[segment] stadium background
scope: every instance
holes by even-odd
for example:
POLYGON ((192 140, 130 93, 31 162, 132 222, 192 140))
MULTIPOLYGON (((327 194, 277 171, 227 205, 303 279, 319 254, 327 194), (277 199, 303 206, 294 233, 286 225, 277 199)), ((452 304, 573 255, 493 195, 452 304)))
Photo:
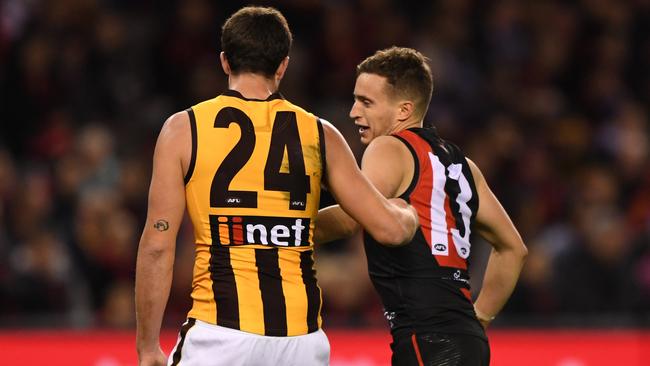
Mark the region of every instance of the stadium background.
MULTIPOLYGON (((430 2, 377 0, 244 2, 238 1, 0 0, 0 337, 12 356, 25 346, 41 348, 53 341, 61 350, 74 344, 75 335, 85 339, 108 337, 106 350, 126 348, 125 356, 103 364, 134 364, 133 278, 136 248, 145 215, 152 151, 159 130, 167 115, 214 96, 227 87, 218 60, 220 26, 228 15, 248 3, 274 5, 286 15, 295 37, 289 70, 281 89, 286 98, 329 120, 342 130, 358 158, 363 153, 349 116, 356 64, 375 50, 393 45, 412 46, 430 57, 434 78, 434 94, 427 119, 447 138, 458 143, 479 166, 519 229, 531 253, 514 294, 491 330, 495 360, 507 365, 500 352, 518 351, 530 357, 548 339, 548 348, 568 344, 567 359, 537 362, 550 365, 635 364, 614 362, 619 351, 642 363, 641 351, 650 348, 650 150, 650 0, 512 1, 443 0, 430 2), (618 342, 627 349, 595 354, 618 342), (586 340, 588 357, 580 359, 580 340, 586 340), (601 343, 587 343, 592 335, 601 343)), ((373 335, 385 333, 385 321, 367 276, 361 245, 351 240, 324 246, 317 253, 319 279, 323 289, 325 329, 360 342, 357 351, 369 353, 363 340, 386 351, 385 338, 375 343, 373 335)), ((173 287, 164 322, 171 344, 188 308, 193 254, 191 226, 186 223, 179 237, 173 287)), ((478 240, 473 247, 474 290, 478 290, 489 247, 478 240)), ((333 359, 333 364, 371 365, 373 361, 333 359)), ((349 343, 333 339, 333 358, 339 344, 349 343)))

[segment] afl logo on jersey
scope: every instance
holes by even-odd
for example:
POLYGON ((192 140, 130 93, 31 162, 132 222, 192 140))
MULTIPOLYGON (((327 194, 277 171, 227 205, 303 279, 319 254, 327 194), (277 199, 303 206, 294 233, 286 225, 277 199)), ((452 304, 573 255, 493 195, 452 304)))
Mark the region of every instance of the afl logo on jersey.
POLYGON ((445 244, 444 244, 439 243, 434 245, 434 250, 439 252, 443 252, 446 251, 447 247, 445 244))

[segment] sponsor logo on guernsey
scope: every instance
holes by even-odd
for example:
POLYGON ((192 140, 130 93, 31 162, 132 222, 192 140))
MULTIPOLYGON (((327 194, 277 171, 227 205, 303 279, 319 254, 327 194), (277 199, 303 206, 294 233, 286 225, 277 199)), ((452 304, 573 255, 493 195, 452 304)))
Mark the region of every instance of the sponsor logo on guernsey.
POLYGON ((252 244, 285 247, 289 247, 310 246, 309 239, 310 218, 304 218, 269 217, 251 216, 238 216, 210 215, 213 244, 225 246, 248 245, 252 244))
POLYGON ((447 280, 451 280, 461 282, 466 284, 469 285, 469 278, 467 273, 460 270, 456 270, 450 275, 452 276, 446 275, 445 275, 440 278, 447 280))

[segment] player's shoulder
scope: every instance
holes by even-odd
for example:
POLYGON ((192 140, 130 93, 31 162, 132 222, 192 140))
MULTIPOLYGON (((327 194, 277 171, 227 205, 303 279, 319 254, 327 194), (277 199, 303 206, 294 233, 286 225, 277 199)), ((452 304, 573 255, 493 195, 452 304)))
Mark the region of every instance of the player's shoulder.
POLYGON ((209 116, 208 120, 214 118, 215 113, 223 108, 229 107, 237 109, 245 109, 250 108, 251 104, 247 104, 246 100, 225 92, 212 98, 200 101, 185 110, 194 115, 199 121, 209 116))
POLYGON ((408 148, 402 140, 393 135, 383 135, 375 138, 368 144, 365 154, 374 154, 381 153, 382 155, 389 154, 410 154, 408 148))
POLYGON ((179 111, 175 113, 168 117, 163 126, 163 129, 176 130, 182 129, 186 129, 190 120, 190 109, 187 110, 179 111))
POLYGON ((322 118, 315 117, 317 121, 322 127, 324 138, 328 141, 339 140, 344 141, 344 138, 342 134, 335 125, 328 121, 322 118))
POLYGON ((275 100, 275 108, 279 109, 288 110, 292 111, 296 113, 315 120, 322 120, 315 115, 304 108, 282 97, 282 98, 275 100))
POLYGON ((482 184, 485 180, 483 175, 477 164, 469 158, 465 156, 465 159, 470 169, 470 171, 475 182, 475 184, 482 184))
POLYGON ((195 104, 191 107, 189 109, 195 110, 199 110, 207 108, 214 108, 216 104, 217 105, 222 104, 226 104, 231 103, 231 99, 227 98, 227 95, 223 94, 220 94, 215 97, 209 99, 203 100, 195 104))
POLYGON ((398 148, 404 146, 404 143, 398 138, 394 135, 383 135, 375 138, 369 143, 368 147, 375 146, 387 147, 394 148, 398 148))
POLYGON ((176 141, 180 139, 183 139, 191 133, 190 118, 190 110, 184 110, 175 113, 168 117, 164 123, 162 127, 159 135, 159 139, 163 141, 176 141))
POLYGON ((378 164, 392 171, 396 171, 405 167, 408 161, 412 161, 413 158, 409 149, 401 140, 392 135, 375 137, 369 144, 364 152, 362 159, 362 166, 374 165, 378 164))
POLYGON ((330 122, 327 120, 322 118, 316 117, 319 124, 320 123, 321 124, 324 130, 332 132, 339 132, 337 128, 330 122))

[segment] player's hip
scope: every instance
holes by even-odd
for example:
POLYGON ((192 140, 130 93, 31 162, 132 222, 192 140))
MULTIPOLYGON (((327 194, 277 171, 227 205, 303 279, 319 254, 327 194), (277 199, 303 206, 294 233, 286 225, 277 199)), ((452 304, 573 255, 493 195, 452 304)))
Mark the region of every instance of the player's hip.
POLYGON ((215 366, 284 365, 329 365, 330 348, 328 339, 322 329, 304 335, 279 337, 259 335, 208 323, 190 318, 181 329, 177 343, 169 357, 168 365, 197 366, 211 365, 215 366))
POLYGON ((469 334, 453 333, 411 333, 411 335, 395 339, 391 346, 393 352, 391 360, 392 366, 421 365, 475 366, 488 366, 490 362, 490 349, 487 339, 469 334))

